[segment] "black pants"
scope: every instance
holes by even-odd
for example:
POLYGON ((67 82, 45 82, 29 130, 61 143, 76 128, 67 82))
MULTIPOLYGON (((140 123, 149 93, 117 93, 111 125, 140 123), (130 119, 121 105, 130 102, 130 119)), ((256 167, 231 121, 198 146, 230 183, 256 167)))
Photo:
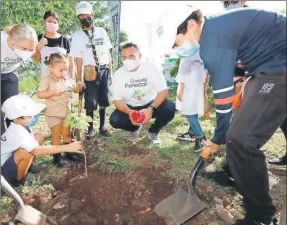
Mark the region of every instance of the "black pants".
POLYGON ((109 68, 105 67, 102 67, 96 77, 96 81, 85 81, 86 87, 84 96, 85 100, 85 109, 91 111, 96 110, 98 105, 102 107, 107 107, 111 105, 111 100, 109 97, 109 88, 108 90, 109 82, 109 68))
MULTIPOLYGON (((10 73, 6 74, 1 74, 1 106, 5 101, 5 100, 12 96, 17 95, 18 93, 18 78, 15 73, 10 73)), ((4 119, 2 113, 1 114, 1 136, 5 131, 4 119)), ((7 127, 10 125, 10 121, 8 120, 6 120, 6 125, 7 127)))
MULTIPOLYGON (((158 108, 154 110, 152 117, 156 119, 155 120, 154 122, 151 126, 149 130, 150 133, 157 133, 173 119, 175 115, 175 104, 169 100, 165 100, 158 108)), ((116 109, 112 114, 110 118, 110 123, 112 127, 116 129, 120 129, 131 132, 135 131, 139 128, 138 126, 134 126, 131 122, 128 115, 116 109)), ((127 106, 131 109, 136 110, 141 110, 147 108, 152 104, 150 103, 144 106, 138 107, 127 106)))
POLYGON ((227 161, 238 190, 243 196, 244 206, 248 215, 252 217, 257 221, 263 223, 270 223, 271 219, 274 215, 276 210, 272 203, 272 200, 269 194, 269 186, 268 173, 264 154, 260 149, 273 135, 286 118, 286 71, 284 72, 261 73, 250 79, 247 84, 244 91, 244 96, 240 106, 232 121, 226 136, 227 161))

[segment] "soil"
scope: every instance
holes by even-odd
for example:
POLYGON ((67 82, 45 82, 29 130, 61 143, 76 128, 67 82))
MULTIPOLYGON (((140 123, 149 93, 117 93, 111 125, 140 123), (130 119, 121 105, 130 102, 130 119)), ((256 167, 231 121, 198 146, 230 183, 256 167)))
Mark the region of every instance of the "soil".
MULTIPOLYGON (((174 193, 176 186, 175 181, 169 178, 165 169, 158 167, 149 168, 147 167, 140 167, 136 170, 130 173, 125 174, 121 173, 108 174, 104 174, 99 171, 97 167, 89 167, 89 171, 88 178, 85 177, 83 168, 68 172, 66 181, 56 187, 57 191, 52 195, 52 199, 48 203, 42 204, 46 201, 41 201, 41 195, 39 201, 31 202, 33 206, 38 208, 51 218, 52 224, 71 225, 77 225, 81 224, 86 225, 166 225, 164 219, 157 216, 153 211, 155 205, 165 198, 174 193)), ((204 211, 185 225, 199 225, 208 224, 205 222, 210 221, 210 214, 204 211)))

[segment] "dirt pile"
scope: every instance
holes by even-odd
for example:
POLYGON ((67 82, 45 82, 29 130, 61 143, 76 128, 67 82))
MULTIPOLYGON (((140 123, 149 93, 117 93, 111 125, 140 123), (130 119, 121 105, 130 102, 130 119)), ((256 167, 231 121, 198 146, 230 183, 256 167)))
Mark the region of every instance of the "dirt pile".
POLYGON ((41 208, 46 211, 49 216, 59 224, 64 225, 78 225, 79 223, 87 225, 166 225, 164 220, 153 213, 153 209, 158 202, 173 193, 174 189, 174 183, 167 175, 163 169, 158 168, 154 169, 144 168, 140 168, 133 172, 126 174, 102 174, 97 171, 89 171, 89 175, 86 179, 81 172, 74 172, 68 175, 67 183, 60 187, 57 200, 51 205, 41 205, 41 208))

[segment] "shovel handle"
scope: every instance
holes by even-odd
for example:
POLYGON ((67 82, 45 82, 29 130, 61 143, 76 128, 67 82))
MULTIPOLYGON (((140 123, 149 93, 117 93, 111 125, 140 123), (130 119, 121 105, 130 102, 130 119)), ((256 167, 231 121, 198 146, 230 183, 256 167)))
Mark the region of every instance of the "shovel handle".
POLYGON ((20 196, 13 188, 5 179, 1 174, 1 188, 15 200, 20 206, 20 207, 24 207, 25 206, 23 201, 20 196))

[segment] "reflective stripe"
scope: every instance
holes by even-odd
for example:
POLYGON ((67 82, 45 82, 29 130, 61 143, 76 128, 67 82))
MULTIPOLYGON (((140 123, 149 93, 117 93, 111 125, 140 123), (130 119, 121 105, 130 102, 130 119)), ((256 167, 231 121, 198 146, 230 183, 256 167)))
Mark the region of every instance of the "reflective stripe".
POLYGON ((232 86, 225 88, 217 90, 212 90, 213 93, 216 94, 229 91, 235 88, 234 87, 232 84, 232 86))
POLYGON ((234 96, 231 96, 226 98, 220 99, 214 99, 214 103, 217 105, 223 105, 232 103, 234 100, 234 96))
POLYGON ((242 85, 241 91, 242 93, 242 99, 244 95, 244 90, 247 83, 252 77, 253 76, 251 76, 247 78, 242 85))
POLYGON ((225 110, 220 110, 216 109, 216 112, 219 113, 228 113, 232 111, 232 108, 225 110))

